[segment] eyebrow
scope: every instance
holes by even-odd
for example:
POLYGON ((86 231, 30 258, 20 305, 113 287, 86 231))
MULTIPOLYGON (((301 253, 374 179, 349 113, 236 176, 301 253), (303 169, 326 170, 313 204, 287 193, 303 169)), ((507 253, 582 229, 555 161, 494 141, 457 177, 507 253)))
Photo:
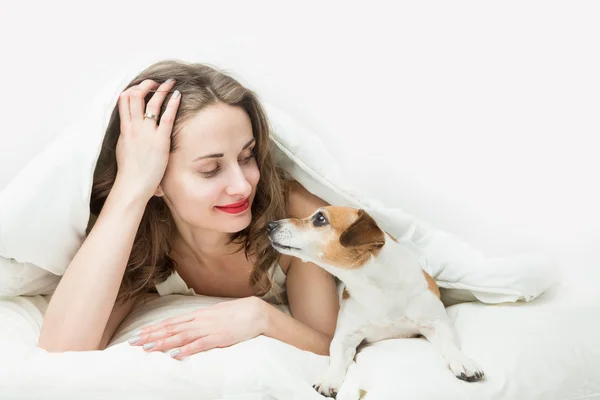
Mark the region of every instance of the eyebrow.
MULTIPOLYGON (((215 153, 211 154, 197 157, 193 160, 193 162, 204 159, 211 158, 220 158, 224 156, 224 154, 222 153, 215 153)), ((246 149, 250 146, 255 142, 255 138, 253 137, 252 139, 245 144, 242 150, 242 151, 246 149)))

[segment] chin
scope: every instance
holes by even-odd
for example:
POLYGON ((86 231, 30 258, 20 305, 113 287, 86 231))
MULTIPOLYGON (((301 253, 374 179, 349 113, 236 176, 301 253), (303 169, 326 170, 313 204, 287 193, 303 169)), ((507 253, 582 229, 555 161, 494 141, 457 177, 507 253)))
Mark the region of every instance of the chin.
POLYGON ((247 213, 249 214, 243 216, 239 216, 225 217, 226 221, 225 220, 221 228, 228 233, 236 233, 241 231, 247 228, 251 224, 252 217, 251 213, 247 213))

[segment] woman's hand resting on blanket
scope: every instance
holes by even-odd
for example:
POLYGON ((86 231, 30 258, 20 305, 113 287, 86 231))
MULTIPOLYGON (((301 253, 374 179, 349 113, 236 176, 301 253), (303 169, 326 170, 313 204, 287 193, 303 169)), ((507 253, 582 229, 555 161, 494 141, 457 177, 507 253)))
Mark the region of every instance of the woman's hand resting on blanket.
POLYGON ((120 133, 116 149, 116 154, 118 169, 116 183, 120 185, 137 200, 147 201, 154 195, 165 173, 169 155, 173 124, 181 98, 179 92, 175 91, 169 100, 166 108, 158 124, 157 120, 160 113, 162 103, 175 84, 174 80, 169 80, 162 84, 150 80, 146 80, 126 90, 119 97, 118 104, 120 119, 120 133), (146 105, 144 99, 152 89, 156 91, 146 105))
POLYGON ((266 329, 267 321, 266 303, 258 297, 249 297, 224 302, 183 315, 167 319, 159 323, 144 328, 136 332, 134 337, 129 340, 130 345, 143 346, 146 351, 169 351, 171 357, 178 359, 203 351, 218 347, 227 347, 240 342, 251 339, 263 333, 266 329))

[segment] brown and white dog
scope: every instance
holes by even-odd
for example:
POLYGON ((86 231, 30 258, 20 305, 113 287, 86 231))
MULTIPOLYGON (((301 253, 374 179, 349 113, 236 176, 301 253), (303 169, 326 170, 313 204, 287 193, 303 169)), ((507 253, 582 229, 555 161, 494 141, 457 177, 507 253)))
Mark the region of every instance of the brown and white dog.
POLYGON ((484 376, 483 370, 459 349, 458 341, 434 282, 422 269, 417 253, 382 230, 371 216, 363 210, 347 207, 321 207, 305 219, 284 219, 268 223, 269 237, 273 247, 281 253, 288 254, 314 263, 338 278, 341 282, 340 289, 340 309, 335 332, 330 348, 330 362, 322 382, 315 386, 319 392, 327 396, 335 395, 341 384, 361 342, 370 343, 385 339, 411 337, 422 335, 442 354, 453 374, 460 379, 471 382, 479 380, 484 376))

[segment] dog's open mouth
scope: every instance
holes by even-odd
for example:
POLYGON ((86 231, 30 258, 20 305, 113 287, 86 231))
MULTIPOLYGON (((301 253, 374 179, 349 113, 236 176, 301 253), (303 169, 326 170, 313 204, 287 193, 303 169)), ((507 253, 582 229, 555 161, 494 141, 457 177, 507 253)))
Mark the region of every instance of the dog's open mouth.
POLYGON ((272 241, 272 245, 277 249, 290 250, 296 250, 300 251, 301 249, 296 247, 283 245, 279 243, 272 241))

